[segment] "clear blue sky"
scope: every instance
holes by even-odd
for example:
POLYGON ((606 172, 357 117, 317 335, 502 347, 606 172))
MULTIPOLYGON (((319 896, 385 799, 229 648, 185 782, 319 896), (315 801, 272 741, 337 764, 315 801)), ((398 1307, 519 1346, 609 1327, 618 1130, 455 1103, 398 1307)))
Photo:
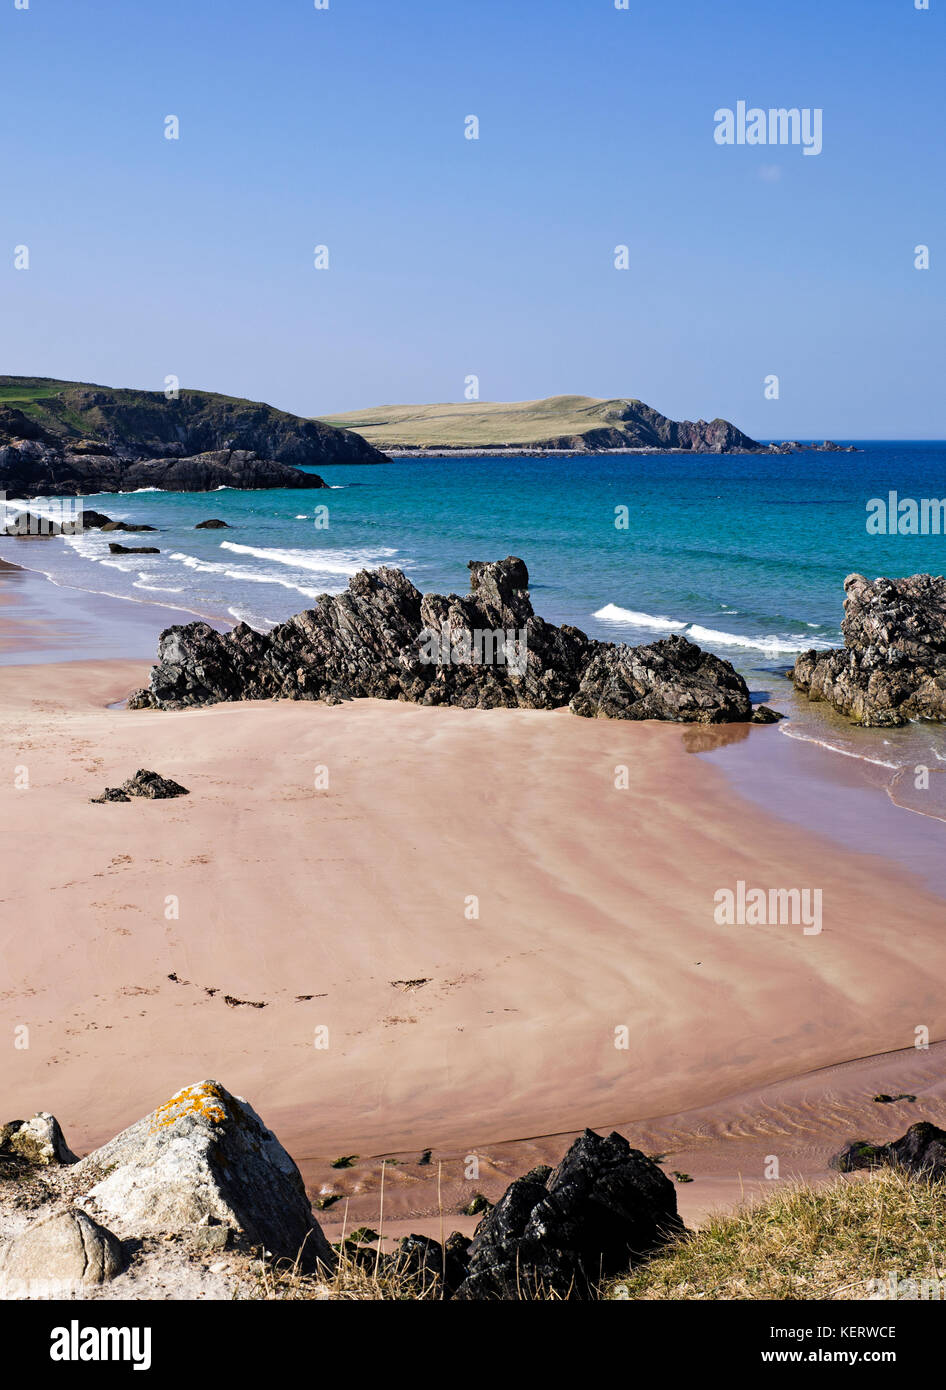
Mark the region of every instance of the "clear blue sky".
POLYGON ((386 403, 462 399, 465 376, 478 374, 482 399, 513 400, 563 393, 640 397, 672 417, 725 416, 759 437, 944 437, 943 351, 946 250, 946 0, 918 12, 912 0, 733 0, 631 0, 626 12, 609 0, 332 0, 326 12, 307 0, 31 0, 26 12, 0 0, 0 294, 1 370, 161 389, 165 376, 313 415, 386 403), (824 152, 807 158, 798 147, 720 147, 713 140, 715 110, 748 104, 823 108, 824 152), (930 245, 931 269, 913 269, 913 246, 930 245), (763 399, 763 377, 779 374, 780 400, 763 399), (13 269, 13 247, 30 246, 30 270, 13 269), (330 270, 313 269, 314 245, 329 246, 330 270), (629 246, 630 270, 613 269, 615 245, 629 246), (180 117, 181 140, 164 139, 165 116, 180 117), (479 117, 480 140, 464 139, 464 117, 479 117))

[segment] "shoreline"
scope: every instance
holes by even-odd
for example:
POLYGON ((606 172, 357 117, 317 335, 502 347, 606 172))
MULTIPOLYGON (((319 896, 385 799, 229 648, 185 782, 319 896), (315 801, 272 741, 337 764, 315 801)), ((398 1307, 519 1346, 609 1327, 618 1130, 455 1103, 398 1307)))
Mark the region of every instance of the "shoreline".
MULTIPOLYGON (((942 1038, 946 1019, 931 987, 941 957, 935 927, 942 903, 901 858, 834 847, 744 789, 727 747, 706 756, 702 728, 580 720, 564 712, 442 710, 368 700, 338 707, 292 702, 220 705, 172 714, 109 709, 147 676, 150 662, 120 659, 10 666, 0 668, 4 733, 31 774, 32 795, 8 791, 28 864, 49 823, 62 827, 68 851, 34 871, 17 901, 24 920, 41 924, 28 942, 14 937, 3 1018, 36 1023, 36 1039, 7 1098, 12 1108, 55 1112, 78 1148, 91 1149, 188 1082, 212 1075, 256 1105, 302 1168, 312 1197, 340 1177, 330 1162, 342 1152, 401 1157, 384 1199, 391 1220, 428 1221, 437 1162, 475 1150, 489 1157, 483 1183, 504 1183, 537 1161, 554 1161, 578 1127, 618 1128, 634 1143, 676 1147, 675 1162, 697 1179, 677 1189, 685 1212, 734 1198, 750 1159, 731 1144, 733 1097, 747 1096, 763 1117, 773 1095, 840 1067, 898 1071, 918 1017, 942 1038), (713 888, 740 876, 775 883, 822 883, 838 909, 821 937, 721 935, 710 919, 713 888), (89 807, 87 797, 147 765, 191 787, 192 797, 171 804, 89 807), (342 1038, 337 1061, 313 1071, 311 1028, 323 1022, 342 1038), (690 1154, 686 1116, 717 1117, 717 1147, 690 1154), (477 889, 493 902, 477 924, 464 920, 462 900, 477 889), (629 794, 614 792, 611 773, 622 760, 635 770, 629 794), (433 1172, 411 1170, 410 1148, 435 1148, 433 1172), (187 903, 178 925, 162 915, 167 892, 187 903), (314 765, 332 770, 332 792, 310 790, 314 765), (109 1033, 116 1028, 128 1063, 118 1081, 109 1033), (631 1026, 631 1053, 614 1050, 614 1027, 631 1026), (259 936, 260 921, 279 923, 279 934, 259 936), (457 822, 457 786, 464 787, 464 816, 457 822)), ((764 788, 787 743, 774 730, 745 728, 735 751, 764 788)), ((341 1173, 356 1217, 376 1221, 375 1160, 341 1173)), ((930 1091, 927 1107, 868 1107, 875 1131, 898 1108, 904 1120, 942 1118, 942 1095, 930 1091)), ((842 789, 868 819, 878 790, 847 776, 842 789)), ((816 1156, 791 1160, 824 1177, 824 1142, 816 1156)), ((144 622, 166 624, 167 609, 153 607, 144 622)), ((821 1123, 808 1114, 794 1140, 821 1123)))
POLYGON ((673 447, 646 446, 584 449, 551 448, 542 446, 415 446, 377 446, 389 460, 428 458, 503 458, 526 457, 549 458, 588 458, 598 456, 698 456, 723 457, 783 457, 787 454, 808 453, 860 452, 856 445, 849 441, 845 444, 826 449, 823 444, 803 443, 800 448, 785 448, 778 444, 762 444, 756 449, 702 450, 673 447))
POLYGON ((164 628, 177 624, 201 620, 221 631, 231 628, 234 620, 144 598, 111 594, 58 582, 44 570, 0 557, 0 667, 19 664, 58 664, 91 659, 149 659, 156 653, 159 634, 164 628))

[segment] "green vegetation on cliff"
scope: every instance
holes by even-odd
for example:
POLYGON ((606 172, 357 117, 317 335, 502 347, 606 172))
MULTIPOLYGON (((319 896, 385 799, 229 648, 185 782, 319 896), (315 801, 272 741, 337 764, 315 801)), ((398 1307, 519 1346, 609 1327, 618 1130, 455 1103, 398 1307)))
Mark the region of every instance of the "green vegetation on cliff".
POLYGON ((117 456, 141 459, 176 454, 184 456, 222 449, 253 450, 262 458, 295 465, 384 462, 383 456, 355 433, 293 415, 264 403, 186 388, 170 399, 163 392, 121 388, 43 378, 0 376, 0 405, 18 412, 37 428, 66 447, 80 439, 104 444, 117 456))

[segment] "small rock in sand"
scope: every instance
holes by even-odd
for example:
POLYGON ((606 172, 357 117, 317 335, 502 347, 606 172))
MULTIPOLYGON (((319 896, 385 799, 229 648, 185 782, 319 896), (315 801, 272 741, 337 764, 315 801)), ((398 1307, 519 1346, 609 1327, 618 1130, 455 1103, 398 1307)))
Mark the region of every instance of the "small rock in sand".
POLYGON ((178 783, 149 770, 139 769, 133 777, 129 779, 118 788, 106 788, 101 796, 90 798, 91 803, 100 804, 105 802, 128 801, 133 797, 143 797, 149 799, 166 799, 190 794, 188 790, 178 783))

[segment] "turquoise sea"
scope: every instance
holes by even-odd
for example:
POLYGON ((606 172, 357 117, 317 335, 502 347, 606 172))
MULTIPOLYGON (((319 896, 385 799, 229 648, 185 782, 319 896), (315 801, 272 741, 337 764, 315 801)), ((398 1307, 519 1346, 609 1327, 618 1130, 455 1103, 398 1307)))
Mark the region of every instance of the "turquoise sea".
MULTIPOLYGON (((868 535, 867 502, 895 490, 903 499, 946 496, 946 443, 860 443, 858 453, 802 453, 786 456, 665 455, 397 460, 382 466, 336 466, 323 470, 332 490, 171 494, 151 491, 89 498, 89 505, 122 519, 152 523, 158 533, 120 540, 160 546, 158 556, 112 556, 101 532, 28 545, 5 539, 0 553, 32 568, 41 568, 61 584, 249 623, 263 630, 306 606, 321 592, 340 592, 357 569, 386 564, 402 567, 422 591, 463 592, 468 588, 467 561, 519 554, 529 567, 534 608, 553 623, 567 621, 600 638, 639 644, 677 630, 733 662, 756 690, 787 694, 780 676, 799 650, 839 644, 844 577, 855 569, 872 576, 946 570, 946 535, 868 535), (194 530, 208 516, 226 520, 230 530, 194 530), (316 508, 328 507, 327 528, 315 525, 316 508), (626 508, 627 528, 616 526, 617 508, 626 508)), ((896 748, 905 741, 896 733, 885 745, 896 748)))

